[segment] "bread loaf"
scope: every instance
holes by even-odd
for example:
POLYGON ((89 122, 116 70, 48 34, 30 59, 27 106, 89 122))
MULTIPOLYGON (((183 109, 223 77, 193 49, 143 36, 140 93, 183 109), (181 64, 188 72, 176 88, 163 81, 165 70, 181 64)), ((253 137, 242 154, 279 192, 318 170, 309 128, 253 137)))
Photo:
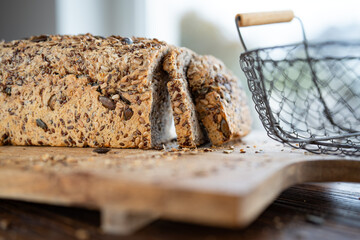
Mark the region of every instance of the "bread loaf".
POLYGON ((170 139, 169 129, 172 123, 171 111, 166 84, 168 76, 162 67, 162 60, 169 50, 169 45, 154 39, 110 37, 106 38, 96 37, 89 35, 75 36, 42 36, 0 44, 0 144, 28 145, 76 146, 131 148, 152 148, 170 139))
POLYGON ((247 134, 250 129, 249 110, 246 103, 244 93, 237 84, 237 80, 225 67, 222 62, 210 56, 200 56, 188 49, 174 47, 155 39, 135 38, 125 38, 114 36, 103 38, 88 34, 75 36, 63 36, 57 35, 33 37, 29 39, 6 42, 0 42, 0 145, 8 144, 19 145, 44 145, 57 146, 135 148, 149 149, 160 146, 171 139, 170 129, 174 121, 179 146, 193 148, 207 141, 207 133, 213 144, 220 144, 247 134))

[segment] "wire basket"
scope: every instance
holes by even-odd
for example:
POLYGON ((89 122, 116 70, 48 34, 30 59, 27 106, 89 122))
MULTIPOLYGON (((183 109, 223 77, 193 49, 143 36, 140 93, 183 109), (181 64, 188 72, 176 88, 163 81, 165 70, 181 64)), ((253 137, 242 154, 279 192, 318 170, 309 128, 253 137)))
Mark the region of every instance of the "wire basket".
MULTIPOLYGON (((321 153, 360 156, 360 43, 332 42, 309 44, 306 38, 302 22, 298 19, 302 28, 303 42, 296 44, 265 48, 248 51, 240 55, 240 65, 246 76, 256 110, 269 137, 293 147, 307 150, 314 153, 321 153)), ((279 22, 288 22, 294 18, 292 12, 287 11, 268 14, 251 14, 247 15, 237 14, 236 23, 240 39, 245 49, 245 45, 240 32, 240 27, 279 22), (255 24, 246 24, 246 20, 255 18, 255 24), (256 18, 260 20, 256 23, 256 18)))

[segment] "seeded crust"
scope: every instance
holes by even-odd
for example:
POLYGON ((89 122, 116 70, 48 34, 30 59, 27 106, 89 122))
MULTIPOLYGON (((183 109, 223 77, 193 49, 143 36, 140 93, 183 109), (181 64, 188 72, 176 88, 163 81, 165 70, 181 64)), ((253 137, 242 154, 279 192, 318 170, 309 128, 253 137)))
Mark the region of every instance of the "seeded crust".
POLYGON ((169 50, 168 45, 155 39, 133 38, 133 44, 130 39, 113 36, 107 38, 97 37, 88 34, 76 36, 39 36, 28 39, 9 42, 0 42, 0 144, 27 145, 45 145, 58 146, 136 148, 148 149, 170 139, 169 130, 171 123, 171 110, 168 93, 166 87, 167 75, 162 68, 162 60, 169 50))
POLYGON ((170 80, 167 85, 170 97, 177 137, 177 141, 180 147, 194 148, 199 145, 205 142, 205 137, 201 128, 189 88, 186 77, 186 72, 189 64, 195 53, 185 48, 173 48, 169 54, 165 58, 163 66, 165 71, 169 73, 170 80))
POLYGON ((246 99, 245 92, 239 87, 237 78, 225 67, 223 63, 214 57, 210 56, 203 56, 195 55, 190 63, 187 75, 192 94, 195 98, 196 109, 212 143, 215 145, 220 145, 231 140, 245 136, 249 133, 251 126, 250 114, 246 99))

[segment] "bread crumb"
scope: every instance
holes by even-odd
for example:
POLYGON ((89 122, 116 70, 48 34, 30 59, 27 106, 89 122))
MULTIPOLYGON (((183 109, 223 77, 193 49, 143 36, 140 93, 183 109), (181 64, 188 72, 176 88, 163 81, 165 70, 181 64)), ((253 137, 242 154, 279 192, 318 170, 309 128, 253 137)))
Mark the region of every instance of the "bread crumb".
POLYGON ((179 151, 179 150, 175 148, 171 148, 170 151, 171 152, 175 152, 179 151))
POLYGON ((203 152, 213 152, 214 150, 210 148, 205 148, 204 147, 203 152))
POLYGON ((223 150, 223 153, 228 154, 232 153, 234 151, 232 150, 223 150))

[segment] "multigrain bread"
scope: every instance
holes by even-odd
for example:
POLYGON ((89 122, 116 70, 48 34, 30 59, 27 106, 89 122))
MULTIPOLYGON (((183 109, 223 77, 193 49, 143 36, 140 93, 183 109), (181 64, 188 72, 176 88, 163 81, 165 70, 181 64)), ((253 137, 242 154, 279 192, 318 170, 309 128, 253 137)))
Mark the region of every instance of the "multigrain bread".
POLYGON ((165 71, 169 72, 169 81, 167 85, 170 97, 178 143, 180 147, 194 148, 199 145, 205 142, 206 138, 203 133, 203 129, 200 125, 198 118, 189 88, 186 76, 186 72, 189 64, 195 53, 188 49, 184 48, 175 48, 175 46, 165 58, 163 66, 165 71))
POLYGON ((200 56, 185 48, 177 48, 155 39, 135 38, 124 38, 116 36, 105 38, 88 34, 75 36, 63 36, 57 35, 33 37, 29 39, 9 42, 0 42, 0 145, 8 144, 19 145, 43 145, 58 146, 136 148, 148 149, 160 146, 171 139, 171 125, 175 122, 179 146, 193 148, 207 141, 204 125, 212 143, 218 145, 233 139, 243 136, 249 132, 250 128, 249 110, 246 104, 244 93, 237 85, 237 80, 224 66, 221 62, 210 56, 200 56))
POLYGON ((76 36, 45 36, 33 37, 29 39, 0 43, 0 144, 28 145, 76 146, 131 148, 152 148, 170 139, 169 129, 172 123, 171 109, 166 84, 168 76, 162 67, 162 60, 169 50, 168 45, 155 39, 110 37, 106 38, 96 37, 89 34, 76 36))
POLYGON ((244 136, 249 133, 251 126, 251 122, 249 110, 246 99, 245 92, 239 87, 237 79, 224 65, 221 61, 211 56, 204 56, 194 55, 189 65, 187 75, 192 94, 195 99, 196 109, 212 143, 216 145, 219 145, 234 139, 244 136))

